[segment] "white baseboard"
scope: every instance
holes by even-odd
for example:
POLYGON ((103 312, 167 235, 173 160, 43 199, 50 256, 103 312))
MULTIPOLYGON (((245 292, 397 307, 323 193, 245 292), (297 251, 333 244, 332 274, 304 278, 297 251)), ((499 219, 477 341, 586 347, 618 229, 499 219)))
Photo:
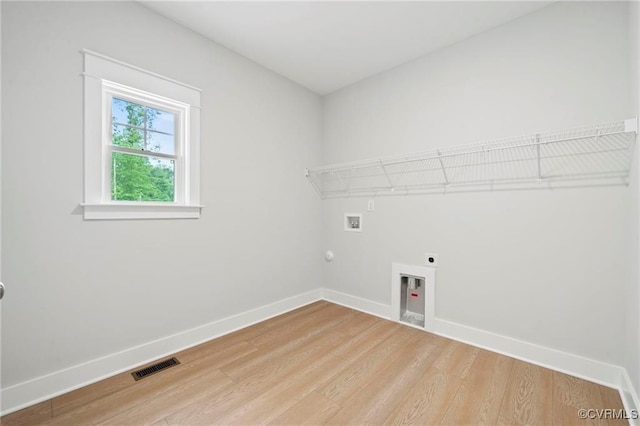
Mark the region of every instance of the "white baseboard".
POLYGON ((550 369, 611 387, 618 388, 621 367, 524 341, 441 319, 436 319, 436 326, 434 333, 444 337, 459 341, 550 369))
MULTIPOLYGON (((617 389, 619 390, 628 413, 638 406, 638 398, 630 383, 625 369, 621 367, 531 343, 445 320, 435 318, 433 333, 445 337, 547 368, 617 389), (620 377, 627 376, 623 383, 620 377), (627 401, 625 402, 625 392, 627 401)), ((333 290, 323 289, 323 298, 328 301, 340 304, 344 306, 387 319, 393 320, 391 306, 346 294, 333 290)))
POLYGON ((318 289, 251 310, 147 343, 113 354, 8 387, 1 390, 2 408, 0 415, 5 415, 37 403, 60 395, 117 374, 121 373, 212 339, 322 299, 322 291, 318 289))
POLYGON ((327 301, 344 306, 386 319, 391 319, 391 306, 350 295, 333 290, 324 288, 322 291, 322 298, 327 301))
MULTIPOLYGON (((640 401, 638 394, 631 381, 626 369, 622 369, 620 377, 620 383, 619 387, 622 401, 627 414, 633 413, 640 414, 640 401)), ((631 426, 640 426, 640 419, 630 419, 629 422, 631 426)))

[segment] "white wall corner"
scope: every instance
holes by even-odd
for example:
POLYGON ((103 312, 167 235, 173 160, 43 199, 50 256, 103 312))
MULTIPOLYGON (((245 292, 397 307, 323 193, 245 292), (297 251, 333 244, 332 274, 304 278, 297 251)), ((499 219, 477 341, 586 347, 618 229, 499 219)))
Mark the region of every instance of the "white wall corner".
POLYGON ((2 411, 0 415, 7 414, 121 373, 210 340, 312 303, 322 299, 322 291, 317 289, 228 317, 113 354, 81 364, 77 365, 2 389, 2 411))
POLYGON ((322 290, 322 298, 327 301, 366 313, 386 319, 391 319, 391 307, 388 305, 354 296, 330 289, 324 288, 322 290))

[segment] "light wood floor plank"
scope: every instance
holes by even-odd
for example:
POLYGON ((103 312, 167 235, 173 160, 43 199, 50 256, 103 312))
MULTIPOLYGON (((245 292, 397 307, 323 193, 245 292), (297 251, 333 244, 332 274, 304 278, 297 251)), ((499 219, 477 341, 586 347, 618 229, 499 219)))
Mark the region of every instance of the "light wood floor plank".
MULTIPOLYGON (((607 409, 618 410, 625 410, 621 400, 619 391, 615 389, 603 386, 598 386, 601 398, 603 404, 603 408, 607 409)), ((625 426, 629 424, 628 420, 616 418, 617 419, 609 419, 608 423, 613 426, 625 426)), ((593 408, 599 408, 598 406, 593 408)))
MULTIPOLYGON (((133 380, 130 372, 125 372, 109 378, 57 397, 53 398, 52 403, 53 415, 58 416, 96 400, 131 386, 133 380)), ((257 324, 180 352, 179 360, 183 364, 208 355, 222 351, 226 351, 249 347, 246 341, 264 333, 265 327, 261 324, 257 324), (238 343, 242 343, 244 346, 234 346, 238 343)), ((250 353, 255 349, 249 349, 250 353)))
POLYGON ((439 423, 444 415, 461 384, 462 380, 457 375, 446 372, 432 365, 425 372, 417 384, 410 389, 403 400, 393 411, 384 422, 385 424, 404 425, 410 424, 417 425, 434 425, 439 423))
POLYGON ((36 424, 40 424, 51 419, 53 415, 52 413, 51 400, 49 400, 34 405, 14 413, 4 416, 0 420, 0 424, 6 426, 24 426, 36 424))
POLYGON ((409 391, 420 379, 423 373, 435 360, 442 353, 442 348, 434 343, 434 338, 426 339, 417 336, 399 349, 395 357, 389 359, 388 365, 384 368, 367 384, 359 391, 340 404, 344 407, 329 420, 333 424, 379 424, 386 419, 401 402, 409 391))
POLYGON ((359 312, 354 310, 354 315, 352 319, 346 323, 345 322, 341 328, 341 332, 349 336, 358 336, 373 327, 379 323, 387 323, 387 321, 377 317, 359 312))
POLYGON ((296 370, 313 363, 325 355, 325 349, 337 344, 342 337, 327 332, 305 346, 297 348, 296 352, 288 355, 286 360, 280 359, 265 364, 263 368, 253 369, 231 388, 212 397, 204 400, 199 400, 172 415, 167 419, 170 424, 208 424, 213 420, 224 416, 252 400, 258 398, 269 389, 286 378, 288 374, 293 374, 296 370))
POLYGON ((189 380, 181 381, 181 385, 159 390, 156 394, 152 395, 140 404, 135 405, 128 409, 95 424, 106 425, 123 425, 127 424, 134 425, 150 424, 158 422, 166 423, 165 418, 189 404, 191 400, 209 394, 214 394, 234 382, 217 369, 189 380))
POLYGON ((624 419, 614 419, 612 415, 594 416, 597 418, 580 419, 578 413, 578 409, 594 409, 598 407, 614 408, 607 406, 611 404, 618 409, 622 409, 620 398, 616 391, 581 379, 557 372, 553 372, 554 388, 554 405, 553 409, 554 419, 554 424, 559 425, 565 424, 568 425, 586 424, 593 425, 628 424, 624 419), (603 394, 612 399, 611 402, 603 400, 603 394), (611 398, 612 394, 608 391, 614 391, 615 398, 611 398))
POLYGON ((320 385, 333 376, 346 366, 347 362, 328 354, 289 375, 280 382, 271 387, 256 398, 224 416, 216 419, 220 424, 237 425, 243 425, 266 424, 272 421, 314 390, 315 386, 310 384, 320 385))
POLYGON ((350 363, 346 369, 319 389, 319 392, 336 403, 341 404, 355 392, 372 380, 379 370, 385 366, 389 360, 399 355, 399 350, 413 338, 415 332, 420 332, 408 327, 402 327, 398 331, 358 358, 350 363))
POLYGON ((265 347, 269 348, 278 347, 289 342, 292 335, 313 334, 323 330, 318 326, 323 323, 328 327, 335 325, 336 321, 348 323, 347 319, 356 314, 352 311, 338 305, 327 305, 302 316, 294 318, 276 327, 272 326, 264 333, 248 341, 256 347, 265 347))
POLYGON ((604 419, 580 419, 577 408, 565 404, 554 398, 553 405, 553 426, 563 426, 586 425, 601 426, 610 424, 604 419))
POLYGON ((330 400, 316 391, 312 391, 294 405, 269 423, 272 425, 318 425, 327 424, 328 420, 336 414, 341 408, 341 406, 330 400))
POLYGON ((239 344, 248 345, 249 340, 264 333, 267 328, 260 324, 256 324, 249 327, 207 342, 179 352, 180 356, 180 362, 187 363, 202 357, 223 351, 230 347, 234 347, 239 344))
POLYGON ((226 350, 207 355, 196 359, 189 363, 182 364, 172 367, 161 373, 150 376, 137 382, 132 380, 132 385, 124 389, 54 417, 46 424, 91 424, 103 421, 135 406, 143 403, 149 396, 168 389, 181 386, 185 383, 221 366, 240 356, 256 350, 246 342, 241 342, 226 350))
POLYGON ((598 385, 592 383, 569 375, 558 372, 552 372, 554 387, 553 395, 554 399, 568 406, 578 409, 582 408, 587 409, 594 407, 599 407, 603 405, 598 385))
POLYGON ((514 360, 514 366, 511 372, 501 408, 501 416, 513 423, 523 425, 547 425, 552 424, 552 399, 553 387, 551 370, 523 362, 518 360, 514 360))
POLYGON ((268 349, 261 349, 236 360, 222 367, 222 371, 232 379, 238 381, 253 374, 264 374, 273 370, 282 370, 287 369, 300 358, 304 358, 309 351, 329 351, 340 343, 342 336, 336 333, 318 333, 314 334, 306 334, 299 337, 291 339, 289 343, 284 344, 280 347, 268 349))
POLYGON ((442 354, 436 362, 435 367, 447 372, 455 375, 462 379, 464 379, 468 373, 480 349, 460 342, 449 340, 446 345, 442 354))
POLYGON ((513 365, 513 359, 497 354, 482 350, 477 356, 465 380, 453 400, 440 424, 445 425, 493 425, 497 423, 503 397, 513 365))
POLYGON ((621 400, 619 391, 615 389, 603 386, 598 386, 598 387, 603 405, 604 408, 617 409, 624 409, 624 407, 621 400))
POLYGON ((402 327, 400 324, 394 323, 389 321, 379 320, 378 322, 374 322, 371 326, 354 336, 346 339, 336 348, 331 353, 336 356, 348 360, 354 360, 378 345, 402 327))

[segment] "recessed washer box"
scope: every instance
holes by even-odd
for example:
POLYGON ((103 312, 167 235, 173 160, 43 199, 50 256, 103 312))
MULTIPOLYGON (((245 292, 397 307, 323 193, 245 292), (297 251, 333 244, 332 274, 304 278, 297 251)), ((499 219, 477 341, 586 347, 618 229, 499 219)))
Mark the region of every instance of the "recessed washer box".
POLYGON ((392 313, 391 318, 396 321, 428 331, 435 331, 435 284, 437 268, 425 266, 392 263, 391 292, 392 292, 391 303, 392 313))
POLYGON ((344 220, 344 230, 350 232, 362 232, 362 213, 345 213, 344 220))

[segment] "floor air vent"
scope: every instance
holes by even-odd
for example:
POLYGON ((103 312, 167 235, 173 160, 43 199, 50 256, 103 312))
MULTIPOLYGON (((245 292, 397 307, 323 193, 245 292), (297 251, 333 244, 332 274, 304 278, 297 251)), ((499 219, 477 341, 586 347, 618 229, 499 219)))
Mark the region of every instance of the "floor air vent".
POLYGON ((133 378, 137 381, 166 369, 180 364, 180 362, 174 357, 167 360, 162 361, 155 364, 132 373, 133 378))

